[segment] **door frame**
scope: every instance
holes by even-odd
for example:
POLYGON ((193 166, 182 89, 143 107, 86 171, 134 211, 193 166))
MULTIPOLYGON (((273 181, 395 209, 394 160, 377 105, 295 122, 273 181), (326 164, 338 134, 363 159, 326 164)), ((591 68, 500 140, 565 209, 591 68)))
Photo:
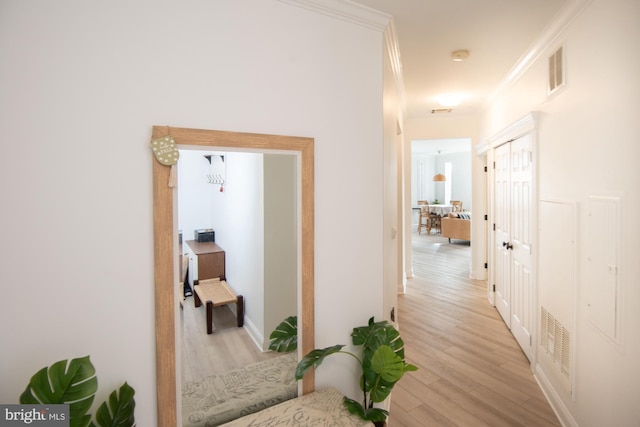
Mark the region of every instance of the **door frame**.
POLYGON ((530 365, 532 370, 536 363, 537 355, 537 342, 539 334, 539 327, 540 319, 538 311, 537 259, 538 237, 538 210, 539 206, 538 185, 538 172, 539 174, 537 132, 539 112, 532 111, 495 134, 488 139, 487 165, 489 174, 488 181, 489 188, 488 192, 489 230, 488 235, 489 279, 487 283, 487 293, 489 301, 495 308, 495 293, 494 289, 496 256, 494 252, 495 244, 495 234, 493 228, 495 221, 495 201, 494 174, 495 148, 512 141, 527 134, 531 134, 532 172, 531 182, 532 188, 532 197, 530 214, 532 235, 531 274, 532 274, 530 317, 533 321, 531 343, 530 365))

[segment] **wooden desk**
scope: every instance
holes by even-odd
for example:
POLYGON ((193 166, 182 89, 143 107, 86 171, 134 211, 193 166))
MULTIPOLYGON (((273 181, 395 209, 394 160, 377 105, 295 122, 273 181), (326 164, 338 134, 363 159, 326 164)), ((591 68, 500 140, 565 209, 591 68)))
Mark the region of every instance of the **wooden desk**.
POLYGON ((195 240, 186 240, 187 253, 189 257, 189 282, 193 287, 193 280, 201 280, 215 278, 225 279, 225 251, 214 242, 199 242, 195 240))

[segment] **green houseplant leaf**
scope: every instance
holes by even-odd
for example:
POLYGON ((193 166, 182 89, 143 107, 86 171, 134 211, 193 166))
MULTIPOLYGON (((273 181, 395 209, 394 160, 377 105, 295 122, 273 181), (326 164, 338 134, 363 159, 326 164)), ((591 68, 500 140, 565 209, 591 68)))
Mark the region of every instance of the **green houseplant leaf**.
POLYGON ((376 350, 371 360, 371 365, 374 372, 379 375, 384 381, 391 382, 396 382, 401 378, 404 372, 404 362, 389 346, 383 345, 376 350))
POLYGON ((89 356, 73 359, 69 362, 65 360, 58 361, 49 367, 41 368, 30 380, 29 384, 19 398, 21 404, 69 404, 70 422, 70 427, 85 427, 90 423, 91 415, 86 414, 93 402, 97 388, 97 380, 94 367, 90 361, 89 356))
POLYGON ((362 419, 374 422, 385 421, 390 413, 382 408, 367 408, 365 409, 361 403, 346 397, 343 400, 344 405, 350 413, 358 416, 362 419))
POLYGON ((328 356, 332 354, 340 352, 344 345, 337 345, 321 349, 316 349, 310 352, 306 355, 303 358, 298 364, 296 368, 295 376, 297 380, 301 380, 304 375, 311 367, 315 365, 316 367, 320 366, 323 360, 328 356))
POLYGON ((278 352, 290 352, 297 349, 297 316, 290 316, 280 323, 270 335, 270 342, 269 349, 278 352))
MULTIPOLYGON (((135 390, 125 382, 119 389, 119 394, 115 389, 110 395, 108 401, 101 404, 96 413, 96 422, 101 427, 132 427, 135 425, 134 416, 135 402, 134 398, 135 390)), ((95 427, 93 423, 90 426, 95 427)))

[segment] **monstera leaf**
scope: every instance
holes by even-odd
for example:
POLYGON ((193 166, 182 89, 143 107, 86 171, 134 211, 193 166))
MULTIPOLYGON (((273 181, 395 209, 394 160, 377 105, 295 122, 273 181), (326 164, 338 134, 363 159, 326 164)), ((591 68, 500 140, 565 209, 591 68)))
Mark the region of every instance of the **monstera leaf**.
MULTIPOLYGON (((69 360, 62 360, 40 370, 33 376, 25 390, 20 396, 19 400, 21 404, 69 404, 69 427, 95 427, 88 412, 93 403, 98 384, 95 369, 90 360, 89 356, 69 360)), ((134 416, 134 390, 125 382, 118 395, 116 391, 112 392, 107 402, 102 403, 97 412, 96 419, 100 427, 131 427, 135 425, 134 416)))
POLYGON ((80 358, 59 361, 48 367, 43 368, 33 376, 25 390, 20 397, 20 404, 69 404, 70 422, 70 427, 86 427, 91 419, 91 415, 87 413, 93 402, 97 388, 97 379, 95 375, 95 369, 88 356, 80 358))
MULTIPOLYGON (((130 427, 135 425, 134 416, 135 402, 134 398, 135 390, 125 382, 119 389, 119 394, 114 390, 110 395, 108 401, 101 404, 96 413, 96 422, 101 427, 130 427)), ((95 427, 95 424, 91 423, 91 427, 95 427)))
POLYGON ((270 342, 269 349, 278 352, 290 352, 297 349, 297 316, 290 316, 280 323, 270 335, 270 342))
POLYGON ((382 408, 364 408, 361 403, 350 398, 344 397, 343 402, 348 411, 352 414, 359 416, 361 419, 370 421, 375 422, 385 421, 390 413, 382 408))
POLYGON ((418 370, 416 366, 407 363, 394 352, 392 348, 386 345, 382 345, 375 351, 371 360, 371 370, 365 373, 368 378, 368 390, 371 402, 382 402, 389 396, 396 382, 400 380, 405 372, 418 370))
POLYGON ((330 355, 336 353, 340 352, 344 345, 337 345, 321 349, 316 349, 310 352, 306 355, 303 358, 298 364, 296 368, 295 376, 297 380, 302 379, 304 375, 311 367, 315 365, 316 367, 320 366, 324 359, 330 355))

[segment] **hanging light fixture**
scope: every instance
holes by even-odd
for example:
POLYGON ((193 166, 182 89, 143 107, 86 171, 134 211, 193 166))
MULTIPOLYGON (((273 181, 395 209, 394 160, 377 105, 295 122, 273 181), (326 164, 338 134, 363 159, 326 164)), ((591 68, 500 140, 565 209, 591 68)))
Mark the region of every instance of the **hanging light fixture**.
POLYGON ((433 181, 438 182, 446 181, 446 176, 444 174, 438 173, 433 177, 433 181))

